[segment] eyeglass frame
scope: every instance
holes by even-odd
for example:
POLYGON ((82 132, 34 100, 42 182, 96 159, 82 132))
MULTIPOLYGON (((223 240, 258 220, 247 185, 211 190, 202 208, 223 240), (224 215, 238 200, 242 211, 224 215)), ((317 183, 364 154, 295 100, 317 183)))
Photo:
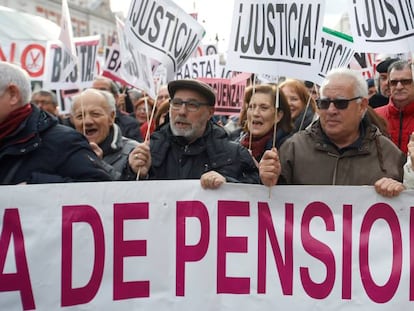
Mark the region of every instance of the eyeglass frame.
POLYGON ((395 87, 399 84, 397 83, 401 83, 401 85, 405 87, 409 86, 413 83, 413 79, 411 78, 407 78, 409 79, 398 79, 388 80, 389 86, 395 87))
POLYGON ((348 99, 338 98, 337 99, 323 98, 316 100, 317 107, 321 110, 325 110, 329 109, 331 103, 333 103, 335 108, 339 110, 344 110, 348 108, 350 102, 362 98, 362 96, 356 96, 356 97, 348 99), (327 104, 328 105, 323 104, 321 107, 322 102, 327 104))
POLYGON ((179 110, 184 105, 186 109, 190 112, 195 112, 199 110, 201 106, 210 106, 210 104, 205 102, 200 102, 196 100, 183 100, 179 98, 172 98, 170 101, 170 108, 173 110, 179 110), (173 102, 175 101, 180 101, 178 102, 173 102))

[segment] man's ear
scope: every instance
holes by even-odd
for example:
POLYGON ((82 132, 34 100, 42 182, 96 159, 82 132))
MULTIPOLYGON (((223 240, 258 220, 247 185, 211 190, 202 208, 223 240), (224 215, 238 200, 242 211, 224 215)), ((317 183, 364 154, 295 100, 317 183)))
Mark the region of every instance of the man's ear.
POLYGON ((12 105, 19 104, 21 100, 21 94, 19 89, 16 85, 12 84, 8 85, 5 91, 6 93, 7 91, 10 97, 10 102, 12 105))
POLYGON ((110 115, 111 123, 112 126, 115 122, 116 112, 114 111, 112 111, 110 115))
POLYGON ((209 110, 210 118, 214 115, 215 109, 214 107, 209 107, 209 110))
POLYGON ((366 113, 368 108, 369 102, 368 98, 364 97, 362 98, 361 99, 360 107, 361 115, 361 119, 363 119, 363 117, 364 117, 366 113))
POLYGON ((284 116, 284 112, 281 110, 277 112, 275 119, 276 123, 280 122, 280 121, 283 117, 284 116))

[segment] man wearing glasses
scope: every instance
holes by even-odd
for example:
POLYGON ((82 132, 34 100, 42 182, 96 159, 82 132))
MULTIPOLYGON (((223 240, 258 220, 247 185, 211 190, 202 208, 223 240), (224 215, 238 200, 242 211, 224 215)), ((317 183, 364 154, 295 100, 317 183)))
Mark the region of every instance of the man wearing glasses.
POLYGON ((130 166, 139 179, 145 178, 152 179, 200 179, 201 185, 205 188, 214 189, 226 182, 258 183, 259 179, 257 167, 247 149, 235 142, 229 140, 224 129, 214 124, 210 119, 213 115, 216 99, 214 91, 210 86, 197 80, 186 79, 173 81, 168 84, 170 99, 169 122, 151 135, 150 142, 145 142, 136 147, 130 154, 130 166))
POLYGON ((410 136, 414 131, 414 88, 412 67, 413 65, 406 61, 398 61, 391 64, 388 70, 388 82, 391 95, 388 104, 384 106, 376 108, 375 111, 387 121, 388 125, 388 132, 390 133, 392 141, 405 153, 407 153, 407 146, 410 136))
POLYGON ((337 68, 328 73, 320 89, 321 95, 317 103, 319 120, 315 121, 310 128, 295 134, 282 145, 279 152, 275 149, 265 152, 259 166, 260 176, 264 185, 271 186, 277 184, 314 185, 375 185, 378 192, 384 196, 395 196, 405 188, 401 185, 405 155, 365 117, 368 104, 368 94, 366 82, 360 73, 344 68, 337 68))

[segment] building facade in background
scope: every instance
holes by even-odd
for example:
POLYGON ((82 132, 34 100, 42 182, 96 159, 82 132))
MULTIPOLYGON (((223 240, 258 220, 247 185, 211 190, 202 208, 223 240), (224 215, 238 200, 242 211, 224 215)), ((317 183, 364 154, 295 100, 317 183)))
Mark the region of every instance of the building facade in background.
MULTIPOLYGON (((115 14, 111 11, 110 4, 110 0, 68 0, 74 36, 80 37, 99 34, 101 36, 100 49, 101 54, 104 46, 109 46, 118 41, 115 19, 115 14)), ((0 6, 7 7, 18 11, 40 16, 52 21, 58 25, 60 25, 62 2, 61 0, 35 0, 31 1, 11 0, 0 0, 0 6)))

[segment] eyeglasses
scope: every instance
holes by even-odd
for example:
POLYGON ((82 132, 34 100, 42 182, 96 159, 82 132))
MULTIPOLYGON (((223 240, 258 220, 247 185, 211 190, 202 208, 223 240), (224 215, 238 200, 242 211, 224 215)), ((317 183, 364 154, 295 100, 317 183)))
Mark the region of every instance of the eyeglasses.
POLYGON ((360 97, 362 96, 358 96, 350 99, 331 99, 327 98, 319 99, 315 102, 317 102, 317 107, 324 110, 329 108, 330 104, 333 103, 336 109, 342 110, 347 109, 348 106, 351 101, 362 98, 360 97))
POLYGON ((205 106, 210 104, 206 103, 199 102, 195 100, 191 100, 185 101, 179 98, 174 98, 170 101, 170 105, 171 109, 176 110, 177 110, 181 109, 182 105, 185 105, 186 109, 191 112, 194 112, 199 110, 200 106, 205 106))
POLYGON ((408 86, 412 84, 413 80, 414 79, 403 79, 399 80, 389 80, 389 84, 394 87, 398 85, 398 83, 400 83, 404 86, 408 86))

